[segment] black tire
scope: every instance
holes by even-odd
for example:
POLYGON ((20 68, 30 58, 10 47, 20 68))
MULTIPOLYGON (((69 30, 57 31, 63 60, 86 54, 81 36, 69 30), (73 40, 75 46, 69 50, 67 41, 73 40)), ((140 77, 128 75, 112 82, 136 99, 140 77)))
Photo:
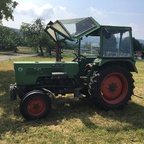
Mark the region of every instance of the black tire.
POLYGON ((89 85, 89 92, 95 104, 100 108, 105 110, 114 109, 121 109, 125 107, 133 94, 134 84, 133 86, 134 81, 130 72, 123 68, 119 66, 115 65, 111 65, 111 66, 104 67, 98 70, 97 72, 95 71, 92 77, 89 85))
POLYGON ((22 99, 20 105, 20 111, 23 116, 26 120, 33 120, 42 118, 49 114, 51 109, 51 101, 50 97, 43 92, 44 91, 35 90, 33 91, 32 91, 26 94, 22 99))

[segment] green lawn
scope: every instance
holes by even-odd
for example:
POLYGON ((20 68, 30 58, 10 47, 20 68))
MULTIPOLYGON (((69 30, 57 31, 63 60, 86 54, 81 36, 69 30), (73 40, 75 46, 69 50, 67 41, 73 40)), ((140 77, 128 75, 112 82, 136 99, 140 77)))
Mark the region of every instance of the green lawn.
MULTIPOLYGON (((131 101, 127 107, 122 110, 112 111, 104 111, 100 110, 93 105, 89 102, 81 101, 76 101, 72 100, 72 96, 68 95, 64 97, 59 97, 56 99, 56 103, 51 112, 49 116, 43 119, 34 121, 26 121, 21 115, 19 111, 19 100, 11 102, 9 96, 9 84, 15 82, 13 67, 13 60, 8 60, 0 63, 0 144, 23 144, 27 143, 34 144, 72 144, 131 144, 140 144, 144 143, 144 61, 137 61, 137 67, 140 73, 132 73, 135 80, 135 88, 134 93, 143 97, 140 98, 133 96, 131 101)), ((25 60, 51 60, 51 59, 39 57, 30 57, 32 58, 24 57, 26 58, 14 59, 14 61, 25 60)))

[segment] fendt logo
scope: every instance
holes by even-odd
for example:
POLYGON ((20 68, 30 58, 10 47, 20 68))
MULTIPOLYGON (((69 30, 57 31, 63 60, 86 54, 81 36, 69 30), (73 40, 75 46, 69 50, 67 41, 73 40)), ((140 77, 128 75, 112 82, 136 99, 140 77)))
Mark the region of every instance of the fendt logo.
POLYGON ((21 68, 20 66, 18 69, 19 72, 22 72, 23 70, 22 66, 21 68))

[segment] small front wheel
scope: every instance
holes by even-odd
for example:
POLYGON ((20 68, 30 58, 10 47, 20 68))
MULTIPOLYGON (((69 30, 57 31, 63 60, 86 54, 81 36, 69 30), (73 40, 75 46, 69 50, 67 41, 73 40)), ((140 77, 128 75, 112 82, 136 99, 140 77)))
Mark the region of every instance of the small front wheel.
POLYGON ((28 120, 30 120, 39 119, 44 117, 49 114, 49 113, 51 109, 51 101, 50 97, 43 92, 42 91, 34 90, 36 91, 32 91, 25 95, 21 101, 20 106, 20 111, 24 118, 28 120))

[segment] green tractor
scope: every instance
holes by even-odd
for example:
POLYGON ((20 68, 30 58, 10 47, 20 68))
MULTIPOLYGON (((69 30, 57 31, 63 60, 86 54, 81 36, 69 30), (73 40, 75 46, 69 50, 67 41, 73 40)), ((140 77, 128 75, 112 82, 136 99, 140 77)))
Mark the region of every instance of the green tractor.
POLYGON ((56 62, 43 62, 39 61, 31 62, 14 62, 14 66, 16 83, 10 85, 10 96, 11 100, 16 100, 17 96, 19 96, 21 100, 20 105, 20 111, 24 118, 28 120, 32 120, 42 118, 47 115, 48 115, 52 107, 53 98, 58 95, 64 95, 69 93, 73 93, 74 98, 80 98, 85 97, 91 99, 98 108, 105 110, 110 110, 121 109, 125 107, 133 94, 134 84, 134 80, 132 76, 131 72, 137 72, 137 67, 136 69, 133 48, 132 35, 132 31, 131 27, 101 25, 91 17, 87 17, 85 18, 81 18, 62 20, 58 20, 54 22, 49 22, 46 27, 45 30, 50 37, 52 38, 56 45, 56 62), (72 43, 76 43, 77 49, 75 54, 75 58, 71 62, 67 62, 61 61, 61 43, 66 43, 67 45, 72 43))

